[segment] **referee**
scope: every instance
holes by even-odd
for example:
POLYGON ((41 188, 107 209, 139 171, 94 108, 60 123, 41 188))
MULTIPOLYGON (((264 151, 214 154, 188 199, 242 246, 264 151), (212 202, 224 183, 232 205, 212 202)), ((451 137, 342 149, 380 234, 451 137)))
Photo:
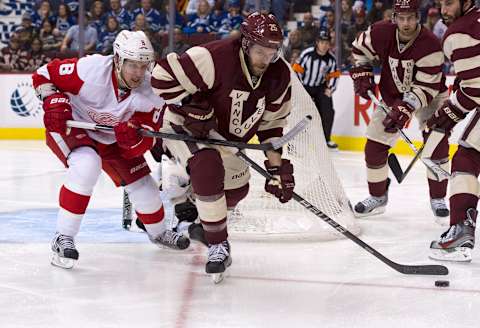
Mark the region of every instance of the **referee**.
POLYGON ((325 29, 321 29, 316 39, 315 45, 306 49, 302 52, 298 61, 293 67, 304 87, 314 101, 321 117, 323 129, 328 148, 335 149, 339 146, 330 140, 334 117, 334 113, 332 95, 336 87, 340 73, 337 69, 337 65, 335 57, 329 52, 330 46, 330 39, 329 32, 325 29))

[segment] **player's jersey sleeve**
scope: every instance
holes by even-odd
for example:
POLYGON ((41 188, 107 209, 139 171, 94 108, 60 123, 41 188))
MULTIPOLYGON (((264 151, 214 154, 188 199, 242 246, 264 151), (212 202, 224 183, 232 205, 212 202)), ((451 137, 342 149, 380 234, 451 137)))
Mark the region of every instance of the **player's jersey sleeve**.
POLYGON ((410 89, 410 93, 417 98, 418 102, 414 101, 418 105, 413 107, 422 108, 428 106, 433 99, 442 89, 442 83, 444 83, 443 74, 442 70, 444 61, 444 55, 439 45, 438 49, 436 49, 417 60, 415 64, 416 71, 410 89))
POLYGON ((154 68, 152 74, 152 87, 155 93, 164 98, 167 104, 174 104, 179 102, 186 97, 201 91, 205 92, 213 87, 215 80, 215 65, 211 54, 208 49, 198 46, 190 49, 180 56, 174 53, 170 53, 166 58, 158 62, 154 68))
POLYGON ((267 142, 271 139, 283 136, 283 129, 287 124, 287 118, 291 111, 291 94, 292 90, 291 81, 291 72, 289 68, 289 64, 283 60, 277 64, 282 68, 277 71, 278 79, 275 79, 278 84, 273 84, 272 91, 273 96, 266 105, 265 111, 261 119, 257 133, 258 138, 260 142, 267 142))
POLYGON ((34 88, 39 96, 43 99, 44 98, 55 91, 55 89, 61 92, 66 92, 77 95, 85 82, 78 76, 78 58, 71 58, 62 60, 56 59, 47 64, 39 67, 32 77, 34 88))
POLYGON ((478 63, 480 59, 480 34, 477 29, 476 33, 467 29, 471 33, 460 33, 454 31, 446 35, 443 44, 444 53, 453 64, 455 72, 459 81, 459 87, 456 91, 452 93, 450 99, 452 103, 466 112, 474 109, 480 105, 480 69, 478 63))
POLYGON ((381 22, 369 26, 367 30, 360 33, 357 37, 352 44, 352 55, 356 66, 370 64, 375 61, 379 61, 382 56, 382 52, 384 45, 387 41, 384 37, 390 35, 391 25, 390 23, 385 23, 381 22))

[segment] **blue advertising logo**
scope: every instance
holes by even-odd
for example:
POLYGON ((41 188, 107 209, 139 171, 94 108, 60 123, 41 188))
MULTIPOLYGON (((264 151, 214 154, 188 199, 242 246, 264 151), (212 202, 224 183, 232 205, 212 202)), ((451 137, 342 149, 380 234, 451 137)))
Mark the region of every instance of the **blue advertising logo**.
POLYGON ((40 113, 42 104, 36 96, 31 83, 27 82, 20 82, 17 86, 10 98, 11 110, 21 117, 30 117, 28 116, 36 117, 40 113))

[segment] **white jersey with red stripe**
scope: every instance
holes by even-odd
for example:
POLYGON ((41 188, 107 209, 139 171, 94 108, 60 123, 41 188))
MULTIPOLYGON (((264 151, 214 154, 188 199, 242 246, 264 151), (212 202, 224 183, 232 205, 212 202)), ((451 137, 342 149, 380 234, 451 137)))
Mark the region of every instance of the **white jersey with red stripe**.
MULTIPOLYGON (((38 91, 48 89, 48 84, 58 91, 69 96, 74 120, 99 124, 114 126, 120 122, 129 120, 135 112, 152 112, 154 108, 163 108, 164 100, 153 93, 150 83, 151 75, 147 72, 144 77, 144 81, 141 86, 122 94, 118 86, 114 68, 113 56, 91 55, 79 59, 75 58, 62 60, 56 59, 38 69, 32 76, 34 88, 38 91)), ((116 141, 114 135, 95 131, 86 131, 92 139, 104 144, 111 144, 116 141)))
POLYGON ((443 43, 443 48, 445 55, 453 64, 456 77, 456 83, 459 87, 451 94, 450 99, 454 105, 460 108, 466 113, 480 106, 480 70, 478 62, 480 55, 480 11, 474 7, 470 11, 453 22, 448 28, 444 36, 443 43))

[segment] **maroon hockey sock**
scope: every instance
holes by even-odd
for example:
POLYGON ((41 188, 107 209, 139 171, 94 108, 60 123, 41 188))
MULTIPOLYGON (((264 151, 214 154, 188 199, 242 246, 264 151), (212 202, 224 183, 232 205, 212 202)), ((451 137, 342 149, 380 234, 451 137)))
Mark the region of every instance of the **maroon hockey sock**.
POLYGON ((227 240, 228 236, 226 218, 225 218, 217 222, 208 222, 201 220, 202 226, 204 230, 205 238, 209 244, 218 244, 226 240, 227 240))
POLYGON ((469 208, 476 208, 478 201, 478 197, 474 195, 470 194, 456 194, 450 198, 450 224, 453 225, 463 222, 467 218, 466 213, 469 208))
MULTIPOLYGON (((364 154, 365 152, 365 159, 367 167, 372 169, 381 168, 387 165, 388 152, 389 146, 367 139, 364 154)), ((387 178, 383 181, 377 182, 368 182, 369 192, 371 196, 380 197, 386 194, 388 185, 387 184, 387 178)))
POLYGON ((448 180, 446 180, 439 182, 435 180, 429 179, 428 180, 429 190, 431 200, 432 199, 441 198, 445 198, 447 190, 448 180))

